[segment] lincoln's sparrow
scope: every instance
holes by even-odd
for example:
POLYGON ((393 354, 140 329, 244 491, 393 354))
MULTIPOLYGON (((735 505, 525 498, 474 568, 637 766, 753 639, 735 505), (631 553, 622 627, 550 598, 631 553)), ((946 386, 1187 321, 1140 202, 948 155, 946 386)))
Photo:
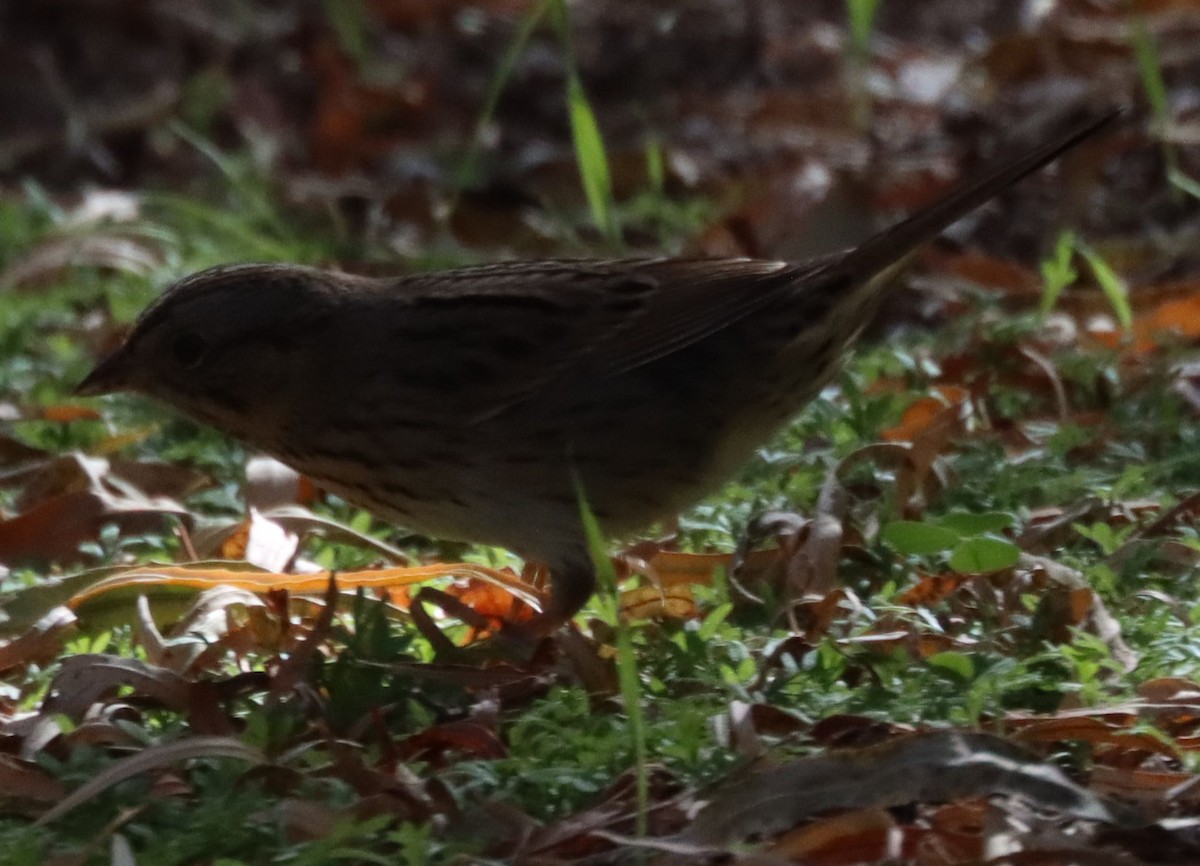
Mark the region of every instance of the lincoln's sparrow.
POLYGON ((121 348, 95 368, 77 390, 85 396, 127 390, 151 396, 281 459, 347 499, 391 520, 432 536, 501 545, 549 565, 553 581, 550 605, 536 624, 547 631, 576 613, 594 589, 593 569, 582 538, 576 478, 602 527, 619 536, 676 514, 728 477, 833 376, 848 348, 876 310, 887 280, 912 250, 969 211, 1110 123, 1113 113, 1091 118, 959 187, 938 202, 849 251, 802 262, 652 258, 622 260, 516 262, 389 279, 369 279, 290 265, 253 264, 216 267, 181 280, 144 311, 121 348))

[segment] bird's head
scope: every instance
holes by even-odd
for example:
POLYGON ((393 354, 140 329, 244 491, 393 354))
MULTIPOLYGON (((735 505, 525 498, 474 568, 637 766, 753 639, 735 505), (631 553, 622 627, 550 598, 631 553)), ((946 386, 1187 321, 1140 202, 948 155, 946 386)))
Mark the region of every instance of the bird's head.
POLYGON ((283 265, 250 264, 214 267, 178 281, 143 312, 120 347, 97 365, 75 389, 76 395, 89 396, 131 391, 157 399, 197 419, 237 432, 245 420, 269 413, 281 393, 296 378, 300 351, 320 340, 320 329, 339 302, 338 278, 314 269, 283 265))

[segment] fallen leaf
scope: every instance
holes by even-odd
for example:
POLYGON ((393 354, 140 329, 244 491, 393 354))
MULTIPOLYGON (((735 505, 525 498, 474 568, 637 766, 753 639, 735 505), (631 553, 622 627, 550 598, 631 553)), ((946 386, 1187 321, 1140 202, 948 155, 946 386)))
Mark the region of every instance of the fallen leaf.
POLYGON ((1121 820, 1100 798, 1068 779, 1061 771, 1002 738, 987 734, 946 731, 908 736, 865 749, 849 749, 798 760, 719 785, 682 837, 693 844, 730 844, 756 837, 773 835, 796 825, 801 819, 829 809, 882 809, 914 802, 944 802, 965 797, 1002 794, 1023 796, 1042 808, 1063 812, 1085 820, 1117 824, 1121 820))

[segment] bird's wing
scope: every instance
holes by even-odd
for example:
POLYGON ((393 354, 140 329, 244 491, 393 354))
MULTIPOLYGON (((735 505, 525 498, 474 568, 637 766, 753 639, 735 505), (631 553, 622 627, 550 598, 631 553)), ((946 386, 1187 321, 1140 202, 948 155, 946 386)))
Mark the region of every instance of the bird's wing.
POLYGON ((659 289, 648 301, 645 311, 618 335, 595 345, 586 358, 578 359, 594 375, 610 375, 625 372, 683 349, 741 321, 780 297, 782 293, 796 291, 805 279, 821 272, 841 257, 836 255, 794 264, 776 261, 745 259, 670 259, 644 263, 642 273, 656 281, 659 289))
POLYGON ((738 259, 694 260, 662 259, 588 261, 569 260, 491 265, 402 278, 386 289, 392 301, 403 305, 403 314, 394 308, 389 339, 403 349, 404 366, 398 373, 422 408, 446 416, 475 420, 489 418, 558 381, 567 369, 586 366, 586 379, 614 375, 686 347, 745 317, 777 295, 774 291, 795 281, 795 267, 778 262, 738 259))

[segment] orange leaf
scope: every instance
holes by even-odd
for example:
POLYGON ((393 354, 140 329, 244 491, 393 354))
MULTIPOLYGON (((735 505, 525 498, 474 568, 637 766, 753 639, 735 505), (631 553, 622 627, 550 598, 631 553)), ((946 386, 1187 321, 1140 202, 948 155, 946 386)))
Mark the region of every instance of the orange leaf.
POLYGON ((936 396, 929 396, 917 400, 906 409, 899 424, 884 431, 882 436, 885 441, 913 441, 930 428, 958 417, 970 398, 970 392, 965 388, 947 385, 936 387, 935 392, 936 396))
POLYGON ((217 555, 222 559, 240 561, 244 560, 246 551, 249 541, 251 526, 251 522, 248 517, 239 524, 227 535, 218 548, 217 555))
POLYGON ((1188 297, 1166 301, 1135 322, 1133 351, 1140 354, 1148 353, 1162 344, 1162 336, 1170 334, 1175 340, 1194 340, 1200 337, 1200 294, 1195 294, 1188 297))
POLYGON ((447 594, 458 599, 483 616, 499 619, 513 619, 514 597, 511 593, 504 591, 494 583, 471 578, 463 585, 452 586, 446 589, 447 594))
POLYGON ((620 593, 620 610, 625 617, 641 619, 662 617, 687 618, 696 616, 697 611, 689 584, 673 584, 662 588, 662 592, 655 586, 645 586, 620 593))
POLYGON ((659 551, 650 559, 650 564, 659 582, 664 588, 676 584, 710 584, 718 569, 728 569, 732 561, 732 554, 697 554, 672 551, 659 551))
POLYGON ((68 423, 81 420, 99 420, 103 417, 98 411, 90 407, 68 404, 60 404, 45 407, 40 411, 44 420, 61 423, 68 423))
POLYGON ((1042 287, 1042 281, 1038 274, 1017 262, 977 251, 971 251, 949 254, 932 251, 925 256, 938 269, 978 285, 1002 290, 1009 295, 1023 297, 1039 297, 1042 287))
POLYGON ((896 849, 900 838, 899 829, 888 811, 880 809, 864 809, 821 819, 784 835, 770 847, 770 854, 806 863, 836 866, 868 862, 878 862, 890 859, 899 853, 896 849))
MULTIPOLYGON (((715 553, 702 554, 673 551, 657 551, 648 561, 659 584, 664 587, 677 584, 710 585, 718 570, 731 568, 733 560, 733 554, 715 553)), ((743 567, 753 569, 766 567, 775 561, 779 554, 779 550, 758 550, 745 555, 743 567)))
MULTIPOLYGON (((1132 341, 1124 347, 1127 355, 1143 355, 1151 353, 1170 340, 1194 341, 1200 338, 1200 286, 1190 280, 1139 290, 1138 297, 1151 293, 1155 297, 1168 297, 1148 310, 1137 315, 1134 322, 1132 341)), ((1118 348, 1123 345, 1124 337, 1109 316, 1096 316, 1089 323, 1087 329, 1090 336, 1099 343, 1110 348, 1118 348)))
POLYGON ((917 584, 905 591, 898 599, 898 604, 911 607, 922 606, 930 606, 946 599, 956 591, 969 579, 965 575, 954 573, 923 575, 917 584))
POLYGON ((1194 781, 1195 776, 1187 772, 1115 768, 1097 764, 1091 770, 1091 787, 1097 793, 1103 795, 1116 795, 1128 800, 1139 802, 1160 803, 1164 801, 1168 792, 1179 785, 1194 781))
MULTIPOLYGON (((321 594, 329 583, 329 572, 300 575, 237 570, 212 566, 194 567, 142 565, 105 578, 73 596, 67 603, 74 609, 90 600, 111 591, 136 586, 167 586, 191 588, 202 590, 218 586, 232 586, 262 595, 281 590, 294 594, 321 594)), ((524 597, 537 597, 535 591, 515 575, 474 564, 457 563, 346 572, 337 573, 338 586, 345 590, 360 587, 375 589, 393 589, 415 585, 439 577, 473 577, 495 583, 524 597)))

